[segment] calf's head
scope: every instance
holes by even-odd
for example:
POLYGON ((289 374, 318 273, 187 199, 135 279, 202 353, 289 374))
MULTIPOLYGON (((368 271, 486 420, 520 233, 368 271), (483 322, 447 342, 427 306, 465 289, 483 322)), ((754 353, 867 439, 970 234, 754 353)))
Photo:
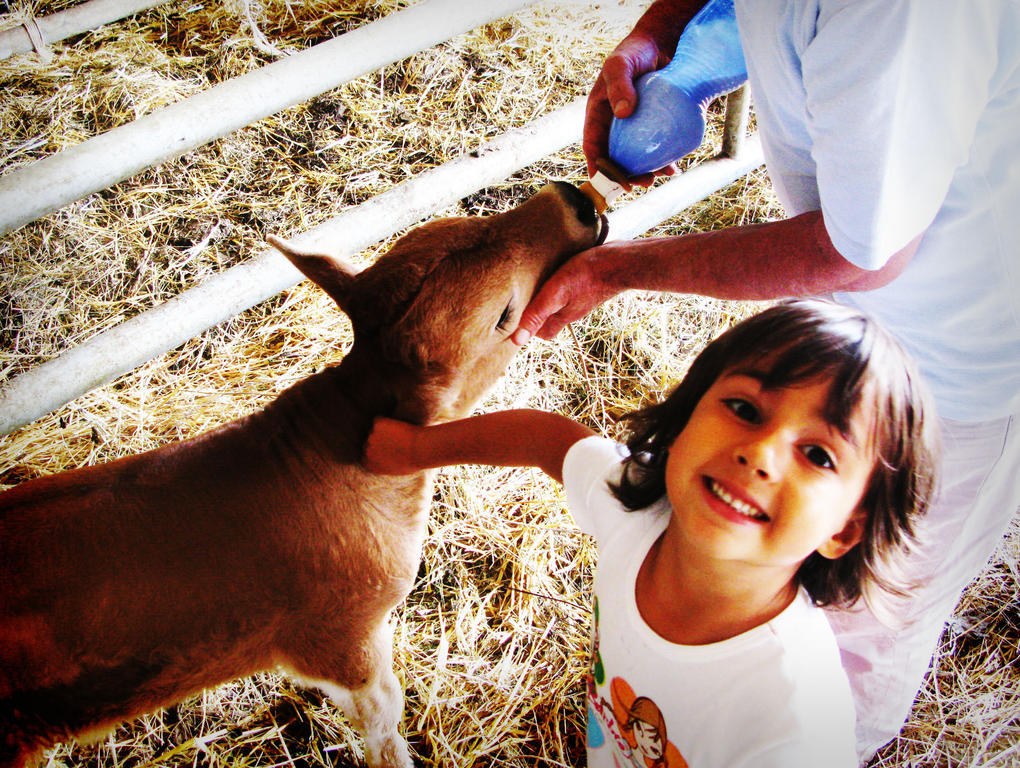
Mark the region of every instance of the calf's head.
POLYGON ((420 423, 462 417, 502 373, 517 348, 509 338, 532 295, 557 266, 572 255, 601 242, 606 236, 605 218, 598 216, 591 201, 570 184, 552 183, 512 211, 487 217, 451 218, 430 222, 408 233, 372 266, 360 273, 327 255, 300 252, 274 237, 269 240, 305 274, 328 293, 351 319, 356 340, 349 356, 366 369, 366 375, 385 382, 393 397, 391 411, 396 417, 420 423))

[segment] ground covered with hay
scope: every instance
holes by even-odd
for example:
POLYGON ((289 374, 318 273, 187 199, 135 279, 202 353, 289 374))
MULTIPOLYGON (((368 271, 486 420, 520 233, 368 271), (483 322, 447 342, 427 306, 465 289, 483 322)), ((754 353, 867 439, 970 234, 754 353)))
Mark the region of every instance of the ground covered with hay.
MULTIPOLYGON (((585 93, 603 58, 647 3, 609 1, 544 3, 343 86, 125 181, 0 238, 0 383, 264 249, 266 234, 293 235, 585 93)), ((408 694, 403 728, 422 765, 570 766, 584 765, 582 680, 587 661, 592 544, 573 528, 559 488, 537 471, 455 467, 440 473, 418 586, 395 616, 395 660, 408 694)), ((219 2, 173 2, 55 45, 51 63, 25 53, 0 63, 0 171, 7 172, 273 60, 279 53, 303 49, 405 6, 394 0, 219 2)), ((305 282, 0 440, 0 489, 60 470, 108 460, 192 436, 258 408, 295 381, 339 359, 351 341, 349 323, 305 282)), ((629 294, 607 304, 552 342, 529 344, 482 408, 533 406, 561 411, 612 434, 622 413, 668 389, 704 343, 756 307, 690 297, 629 294)), ((873 766, 1003 766, 1020 764, 1020 533, 1015 526, 991 568, 966 593, 903 735, 874 760, 873 766)), ((359 764, 360 742, 331 703, 272 673, 229 684, 120 728, 93 746, 62 745, 48 755, 48 765, 334 766, 359 764)), ((655 233, 683 233, 782 216, 760 171, 670 221, 655 233)), ((483 214, 508 209, 550 179, 584 180, 582 157, 575 146, 465 199, 442 214, 483 214)), ((62 9, 69 2, 0 3, 0 27, 62 9)), ((368 264, 389 245, 382 243, 353 259, 368 264)))

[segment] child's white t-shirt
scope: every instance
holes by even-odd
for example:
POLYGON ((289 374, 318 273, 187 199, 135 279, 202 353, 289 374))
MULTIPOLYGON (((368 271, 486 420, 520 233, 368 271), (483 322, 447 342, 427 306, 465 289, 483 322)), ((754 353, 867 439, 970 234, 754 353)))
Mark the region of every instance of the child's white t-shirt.
POLYGON ((835 641, 824 616, 803 591, 785 611, 766 624, 722 642, 699 646, 676 645, 656 634, 640 617, 635 597, 636 576, 648 550, 665 529, 671 512, 665 501, 637 512, 627 512, 610 493, 606 481, 619 479, 625 448, 602 437, 590 437, 575 443, 566 456, 563 469, 564 485, 572 515, 580 528, 596 538, 599 556, 594 582, 595 608, 591 673, 587 685, 588 721, 587 747, 589 768, 654 765, 699 768, 832 768, 856 766, 853 704, 835 641), (665 763, 642 759, 641 746, 654 745, 664 725, 664 750, 648 747, 644 755, 662 754, 665 763), (654 726, 630 723, 628 711, 654 726))

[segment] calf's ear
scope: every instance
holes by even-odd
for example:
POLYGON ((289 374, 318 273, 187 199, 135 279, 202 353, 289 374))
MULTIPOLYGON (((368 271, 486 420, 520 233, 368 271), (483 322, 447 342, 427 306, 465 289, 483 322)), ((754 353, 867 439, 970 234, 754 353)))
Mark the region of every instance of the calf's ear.
POLYGON ((273 235, 267 235, 267 241, 287 258, 294 266, 323 290, 346 312, 351 286, 357 270, 341 260, 328 254, 301 249, 273 235))

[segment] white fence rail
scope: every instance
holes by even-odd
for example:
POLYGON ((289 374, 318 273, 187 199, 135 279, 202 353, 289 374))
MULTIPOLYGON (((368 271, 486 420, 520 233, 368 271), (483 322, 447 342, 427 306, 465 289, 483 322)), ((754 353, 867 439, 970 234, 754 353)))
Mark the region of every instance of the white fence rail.
POLYGON ((240 128, 481 25, 533 4, 537 0, 489 0, 465 3, 461 0, 427 0, 228 81, 0 177, 0 235, 118 182, 160 162, 170 159, 240 128))
MULTIPOLYGON (((6 434, 58 408, 86 392, 111 381, 211 327, 297 283, 303 276, 273 249, 267 249, 236 266, 22 374, 0 388, 0 435, 6 434)), ((220 102, 215 88, 192 98, 170 117, 173 106, 0 179, 0 234, 62 204, 121 179, 151 163, 180 152, 332 87, 320 78, 297 89, 285 88, 265 71, 296 59, 297 55, 260 69, 230 97, 233 107, 220 102), (129 162, 110 172, 93 167, 127 152, 119 139, 108 138, 119 132, 155 132, 129 162), (209 98, 217 101, 217 112, 229 112, 229 118, 197 131, 178 122, 210 123, 194 116, 204 114, 209 98), (287 91, 286 96, 241 107, 254 91, 266 89, 272 80, 274 91, 287 91), (45 196, 40 188, 46 178, 62 181, 59 196, 45 196), (88 174, 87 182, 71 178, 79 172, 88 174), (19 176, 17 185, 7 177, 19 176)), ((580 139, 585 99, 580 99, 526 126, 507 133, 474 152, 426 172, 298 236, 283 233, 302 246, 317 244, 355 254, 473 192, 504 179, 514 172, 580 139)), ((357 61, 368 48, 385 49, 386 56, 373 55, 359 70, 370 71, 461 31, 532 3, 521 0, 465 4, 458 0, 428 0, 315 48, 340 42, 357 49, 323 54, 328 64, 316 57, 281 76, 291 83, 308 75, 309 69, 338 67, 327 80, 334 85, 359 75, 341 60, 357 61), (415 28, 414 41, 397 50, 378 43, 388 35, 406 35, 408 25, 415 28), (485 7, 486 14, 468 14, 467 7, 485 7), (371 27, 355 41, 351 36, 371 27), (444 23, 456 15, 457 25, 444 23)), ((682 174, 609 214, 611 239, 633 238, 761 165, 763 155, 756 137, 741 142, 742 130, 729 129, 722 154, 682 174)), ((743 127, 746 119, 746 98, 731 98, 727 125, 743 127)))

